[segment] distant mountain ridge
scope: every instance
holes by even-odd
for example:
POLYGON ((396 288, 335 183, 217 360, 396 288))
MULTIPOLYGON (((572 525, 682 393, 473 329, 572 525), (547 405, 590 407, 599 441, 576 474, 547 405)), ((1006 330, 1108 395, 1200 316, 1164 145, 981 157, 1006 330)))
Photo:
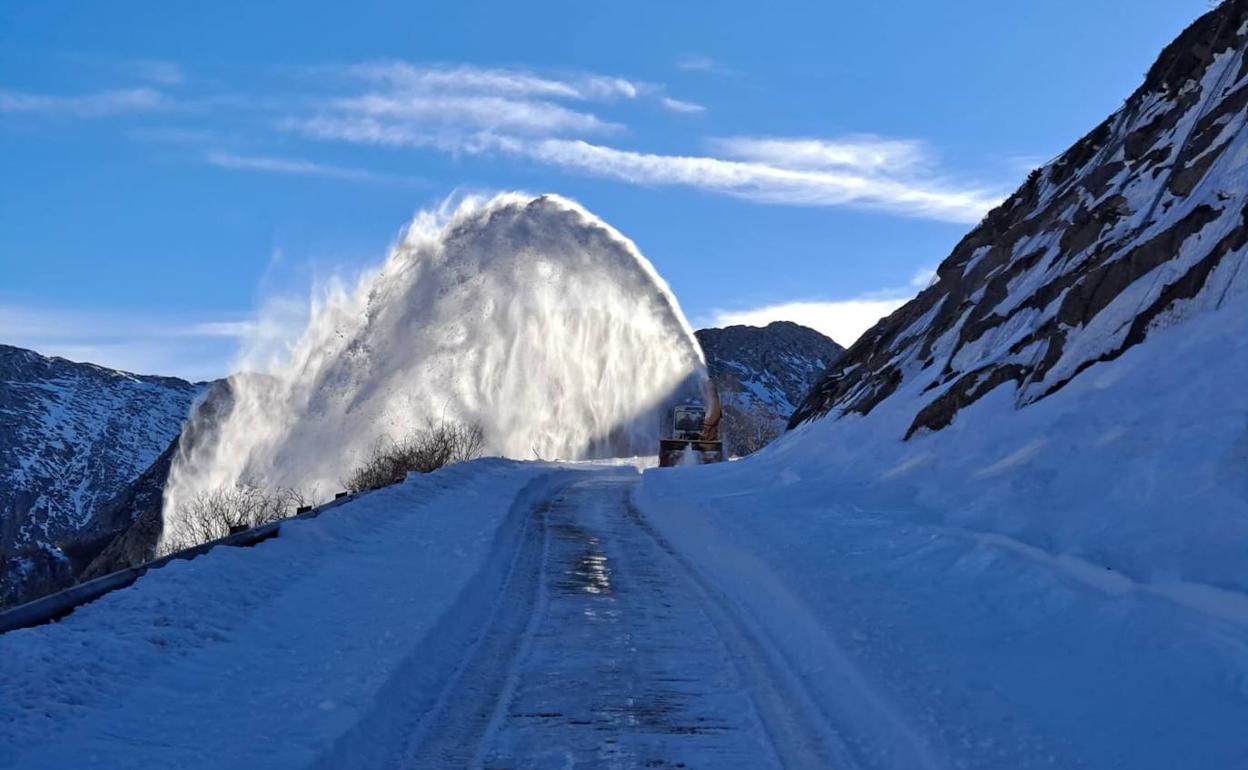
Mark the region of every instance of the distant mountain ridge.
POLYGON ((790 415, 822 373, 843 356, 844 348, 818 331, 790 322, 780 321, 763 327, 741 326, 702 329, 695 333, 705 355, 709 373, 720 394, 724 409, 722 427, 727 449, 733 455, 745 455, 760 448, 782 432, 790 415))
POLYGON ((169 377, 136 375, 86 363, 78 363, 0 344, 0 605, 17 602, 43 591, 41 587, 64 584, 66 575, 83 566, 77 559, 89 559, 96 542, 108 539, 131 522, 114 520, 107 512, 109 502, 148 468, 176 437, 195 400, 207 386, 169 377))
POLYGON ((784 418, 791 414, 820 374, 839 360, 845 349, 834 341, 815 330, 787 321, 777 321, 761 327, 739 325, 698 330, 695 334, 704 351, 709 372, 724 397, 762 409, 784 418))

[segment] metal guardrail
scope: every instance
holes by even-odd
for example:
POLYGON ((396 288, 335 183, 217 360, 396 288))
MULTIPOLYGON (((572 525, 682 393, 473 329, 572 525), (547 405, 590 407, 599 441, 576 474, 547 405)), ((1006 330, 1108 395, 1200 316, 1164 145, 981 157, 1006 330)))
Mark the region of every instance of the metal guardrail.
POLYGON ((150 570, 158 569, 175 560, 190 560, 221 546, 234 547, 249 547, 278 536, 282 524, 292 520, 314 518, 327 510, 351 501, 356 495, 340 493, 332 501, 310 509, 300 508, 295 516, 241 531, 213 541, 179 551, 137 566, 117 571, 0 612, 0 635, 21 628, 27 628, 55 622, 69 615, 76 609, 114 591, 130 586, 150 570))

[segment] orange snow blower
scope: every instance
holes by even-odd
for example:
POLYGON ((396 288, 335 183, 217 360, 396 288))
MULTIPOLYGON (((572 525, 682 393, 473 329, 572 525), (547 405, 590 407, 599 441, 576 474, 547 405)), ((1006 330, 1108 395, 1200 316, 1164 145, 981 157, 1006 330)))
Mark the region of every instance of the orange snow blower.
POLYGON ((675 406, 672 410, 670 437, 660 439, 659 454, 659 467, 671 467, 686 464, 704 464, 721 462, 725 459, 723 443, 719 435, 719 424, 721 416, 721 408, 718 392, 709 378, 703 382, 704 403, 690 401, 675 406))

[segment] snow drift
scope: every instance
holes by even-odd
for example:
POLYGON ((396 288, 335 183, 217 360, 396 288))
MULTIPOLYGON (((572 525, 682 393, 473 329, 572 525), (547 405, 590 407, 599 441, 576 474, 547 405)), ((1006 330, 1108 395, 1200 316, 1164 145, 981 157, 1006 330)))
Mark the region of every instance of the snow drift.
POLYGON ((508 193, 488 201, 468 199, 452 211, 424 212, 415 219, 380 271, 364 279, 355 291, 340 291, 313 306, 308 326, 290 352, 264 375, 234 377, 235 404, 214 441, 176 459, 165 496, 165 519, 175 526, 178 503, 201 491, 242 482, 298 488, 322 495, 337 489, 354 465, 382 437, 399 438, 432 418, 478 423, 484 428, 489 453, 515 458, 583 459, 654 452, 663 406, 706 375, 701 351, 669 288, 631 242, 572 201, 552 196, 533 198, 508 193))

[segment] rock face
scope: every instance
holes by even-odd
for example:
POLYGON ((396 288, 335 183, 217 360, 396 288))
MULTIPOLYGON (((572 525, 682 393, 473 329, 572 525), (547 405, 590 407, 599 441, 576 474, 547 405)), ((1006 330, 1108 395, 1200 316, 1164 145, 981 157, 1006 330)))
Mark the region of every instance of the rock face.
POLYGON ((709 373, 719 389, 725 407, 726 435, 730 450, 742 455, 757 448, 761 431, 774 435, 782 431, 785 422, 820 375, 844 355, 844 348, 818 332, 791 322, 774 322, 765 327, 735 326, 699 330, 695 334, 705 353, 709 373), (752 434, 747 443, 745 434, 752 434))
POLYGON ((828 415, 866 414, 901 389, 914 396, 913 418, 904 437, 949 426, 961 410, 1000 386, 1012 386, 1016 408, 1023 408, 1058 391, 1093 363, 1115 359, 1157 329, 1212 309, 1248 285, 1245 250, 1248 240, 1248 111, 1248 0, 1228 0, 1195 22, 1164 50, 1140 87, 1121 108, 1055 160, 1032 173, 1023 186, 970 232, 939 267, 937 282, 867 332, 819 382, 791 418, 790 427, 828 415))
POLYGON ((116 532, 131 522, 108 503, 151 465, 179 432, 193 402, 205 387, 174 378, 140 376, 92 365, 51 358, 14 347, 0 346, 0 606, 21 602, 66 585, 116 532))
POLYGON ((178 454, 191 452, 199 442, 216 440, 217 432, 233 404, 233 391, 230 380, 219 380, 211 383, 204 397, 194 404, 191 417, 185 422, 181 431, 148 469, 119 492, 101 511, 101 517, 121 524, 107 543, 92 559, 78 577, 80 581, 88 580, 125 568, 142 564, 158 556, 157 549, 163 530, 164 491, 174 459, 178 454))

